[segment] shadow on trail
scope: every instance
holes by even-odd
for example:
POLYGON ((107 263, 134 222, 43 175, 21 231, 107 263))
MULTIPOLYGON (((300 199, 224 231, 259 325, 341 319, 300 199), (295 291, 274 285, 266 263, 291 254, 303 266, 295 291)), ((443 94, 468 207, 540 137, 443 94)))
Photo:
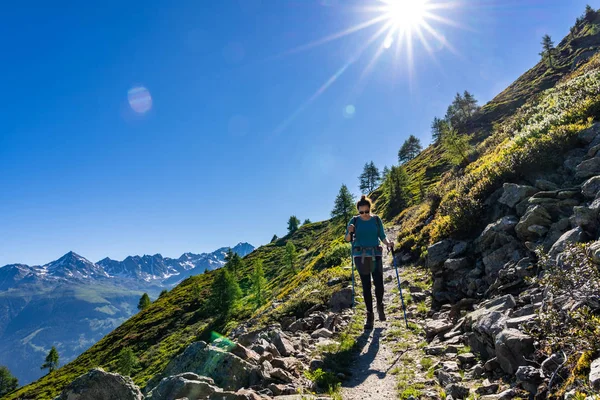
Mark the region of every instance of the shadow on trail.
POLYGON ((354 358, 352 377, 347 381, 343 383, 342 387, 350 388, 358 386, 364 382, 370 375, 375 375, 380 379, 384 379, 386 375, 386 372, 370 369, 371 364, 375 359, 379 350, 380 344, 380 339, 382 334, 383 328, 379 327, 373 330, 373 335, 366 353, 360 354, 369 341, 370 331, 364 331, 357 341, 358 346, 356 350, 360 355, 354 358))

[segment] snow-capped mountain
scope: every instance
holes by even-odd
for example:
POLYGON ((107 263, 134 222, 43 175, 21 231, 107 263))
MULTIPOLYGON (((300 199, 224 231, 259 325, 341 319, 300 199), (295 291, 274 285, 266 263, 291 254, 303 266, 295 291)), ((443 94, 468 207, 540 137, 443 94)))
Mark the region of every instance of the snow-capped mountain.
MULTIPOLYGON (((11 264, 0 268, 0 365, 7 365, 23 385, 37 379, 43 374, 39 367, 51 346, 57 346, 63 363, 69 362, 118 326, 137 311, 136 307, 142 294, 147 292, 153 300, 164 289, 168 289, 187 277, 223 266, 228 248, 221 248, 213 252, 201 254, 186 253, 176 259, 156 255, 130 256, 120 262, 107 258, 95 263, 73 252, 69 252, 57 260, 41 266, 29 266, 21 264, 11 264)), ((247 243, 241 243, 231 249, 242 257, 255 249, 247 243)))
MULTIPOLYGON (((168 287, 176 284, 187 277, 218 268, 225 264, 225 257, 230 247, 223 247, 211 253, 196 254, 192 253, 185 253, 177 259, 165 257, 159 254, 138 256, 129 256, 122 261, 118 261, 107 258, 95 263, 71 251, 60 258, 42 266, 29 266, 22 264, 12 264, 0 268, 0 290, 6 290, 24 281, 79 281, 93 279, 123 282, 133 280, 139 283, 138 288, 149 284, 168 287)), ((249 243, 240 243, 230 249, 243 257, 255 249, 249 243)))

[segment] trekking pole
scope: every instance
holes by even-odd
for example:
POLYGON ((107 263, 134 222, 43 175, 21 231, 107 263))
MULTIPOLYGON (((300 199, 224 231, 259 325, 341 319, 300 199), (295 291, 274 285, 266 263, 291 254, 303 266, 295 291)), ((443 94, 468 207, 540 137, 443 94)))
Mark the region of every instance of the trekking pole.
POLYGON ((408 330, 408 324, 407 320, 405 304, 403 298, 400 279, 395 255, 394 255, 393 251, 391 251, 393 259, 393 264, 395 268, 397 279, 400 296, 402 306, 403 310, 406 327, 408 330))
POLYGON ((353 247, 354 239, 354 232, 350 232, 351 242, 351 263, 352 267, 351 271, 352 277, 352 296, 351 307, 353 308, 355 304, 355 286, 354 265, 353 247))

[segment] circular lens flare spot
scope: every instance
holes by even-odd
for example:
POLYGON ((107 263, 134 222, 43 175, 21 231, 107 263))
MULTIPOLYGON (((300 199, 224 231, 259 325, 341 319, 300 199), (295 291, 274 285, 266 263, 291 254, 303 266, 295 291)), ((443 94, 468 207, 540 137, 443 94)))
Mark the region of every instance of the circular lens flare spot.
POLYGON ((134 87, 128 91, 128 101, 131 107, 135 112, 140 113, 144 113, 150 110, 152 106, 152 99, 149 91, 145 87, 141 86, 139 87, 134 87))
POLYGON ((352 118, 354 115, 356 111, 355 105, 349 104, 344 109, 343 113, 345 118, 352 118))

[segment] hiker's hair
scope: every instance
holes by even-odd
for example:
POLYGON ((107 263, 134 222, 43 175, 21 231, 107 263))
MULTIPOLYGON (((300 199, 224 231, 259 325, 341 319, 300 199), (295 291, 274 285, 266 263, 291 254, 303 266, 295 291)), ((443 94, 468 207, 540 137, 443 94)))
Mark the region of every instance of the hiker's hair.
POLYGON ((357 210, 362 206, 368 206, 369 208, 369 210, 372 206, 372 202, 366 195, 362 195, 359 201, 357 202, 356 207, 357 205, 357 210))

